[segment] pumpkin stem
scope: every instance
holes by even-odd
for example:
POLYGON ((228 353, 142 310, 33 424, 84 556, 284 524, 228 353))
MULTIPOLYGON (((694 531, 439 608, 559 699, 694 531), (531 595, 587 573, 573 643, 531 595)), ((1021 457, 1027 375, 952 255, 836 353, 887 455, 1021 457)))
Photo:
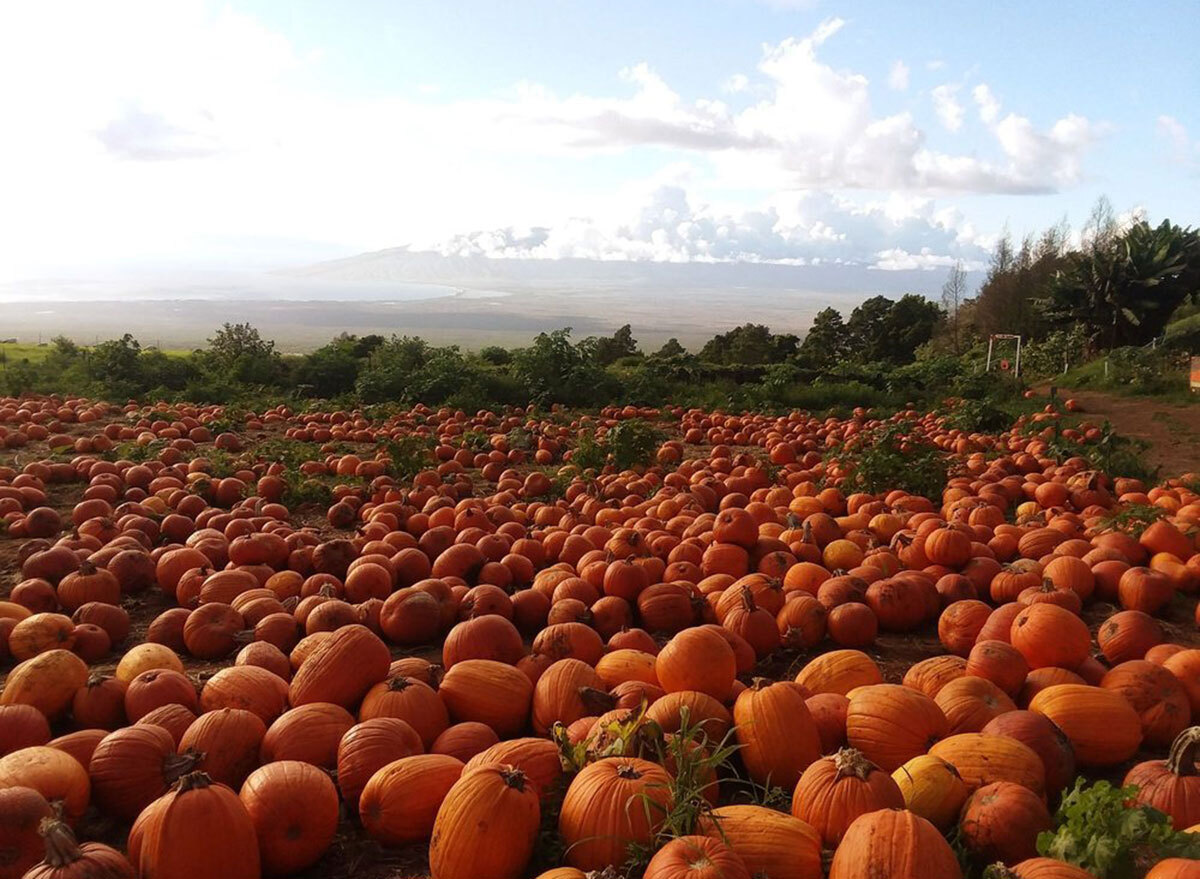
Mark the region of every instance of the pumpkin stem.
POLYGON ((1173 742, 1166 763, 1167 769, 1177 776, 1195 776, 1199 774, 1196 767, 1196 755, 1197 749, 1200 745, 1200 726, 1194 726, 1180 733, 1173 742))
POLYGON ((46 854, 45 863, 56 868, 63 868, 79 860, 81 855, 77 840, 70 826, 58 818, 42 818, 39 827, 39 832, 44 841, 46 854))
POLYGON ((387 680, 387 690, 394 692, 401 692, 405 690, 411 685, 407 678, 401 675, 397 675, 387 680))
POLYGON ((85 576, 89 576, 96 573, 97 569, 96 564, 89 559, 84 559, 80 564, 77 572, 85 576))
POLYGON ((206 773, 202 771, 193 771, 185 774, 180 777, 176 785, 175 790, 181 794, 193 790, 198 790, 207 788, 213 783, 211 777, 206 773))
POLYGON ((526 776, 522 771, 510 765, 505 764, 498 767, 498 771, 502 779, 507 786, 521 792, 525 791, 526 781, 526 776))
POLYGON ((93 688, 104 684, 110 677, 98 672, 95 672, 90 675, 87 681, 88 688, 93 688))
POLYGON ((641 774, 633 764, 625 762, 621 764, 617 770, 618 777, 628 780, 637 780, 641 778, 641 774))
POLYGON ((773 679, 761 676, 755 676, 752 680, 751 685, 751 689, 757 692, 762 690, 774 683, 773 679))
POLYGON ((840 748, 832 758, 839 777, 852 776, 865 781, 877 767, 860 751, 854 748, 840 748))
POLYGON ((593 714, 600 715, 615 707, 617 700, 612 694, 600 689, 588 686, 583 686, 578 689, 579 696, 585 708, 593 714))
POLYGON ((1001 862, 998 862, 987 867, 984 872, 984 879, 1019 879, 1018 875, 1001 862))
POLYGON ((748 612, 752 612, 756 610, 756 604, 752 592, 748 586, 742 585, 740 597, 744 609, 748 612))
POLYGON ((195 766, 204 759, 205 754, 189 747, 183 753, 169 755, 163 762, 163 772, 164 778, 169 786, 186 773, 191 772, 195 766))

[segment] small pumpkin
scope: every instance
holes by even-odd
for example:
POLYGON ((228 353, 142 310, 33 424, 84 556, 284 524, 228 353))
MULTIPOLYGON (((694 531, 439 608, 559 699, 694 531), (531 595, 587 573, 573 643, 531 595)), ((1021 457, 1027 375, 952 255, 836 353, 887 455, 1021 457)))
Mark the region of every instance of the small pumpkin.
POLYGON ((819 759, 805 770, 794 790, 791 809, 793 816, 806 822, 820 833, 822 841, 827 848, 836 848, 851 823, 861 815, 884 808, 905 808, 903 794, 892 778, 854 748, 843 748, 833 755, 819 759))
POLYGON ((117 850, 101 843, 89 842, 80 845, 69 825, 57 819, 49 818, 42 821, 39 832, 44 840, 45 859, 25 873, 23 879, 134 879, 135 873, 127 858, 117 850))
POLYGON ((966 801, 959 826, 961 838, 967 849, 986 862, 1000 861, 1010 865, 1037 856, 1037 834, 1053 828, 1053 821, 1044 800, 1026 787, 1009 782, 996 782, 980 788, 966 801))
POLYGON ((944 832, 954 823, 968 796, 967 786, 953 765, 938 757, 926 754, 913 758, 893 772, 892 777, 902 794, 905 807, 929 821, 944 832))
POLYGON ((1180 733, 1175 739, 1165 760, 1154 760, 1138 763, 1126 773, 1124 785, 1138 785, 1137 802, 1154 807, 1169 816, 1176 830, 1184 830, 1200 823, 1200 777, 1196 765, 1196 752, 1200 744, 1200 727, 1192 727, 1180 733))

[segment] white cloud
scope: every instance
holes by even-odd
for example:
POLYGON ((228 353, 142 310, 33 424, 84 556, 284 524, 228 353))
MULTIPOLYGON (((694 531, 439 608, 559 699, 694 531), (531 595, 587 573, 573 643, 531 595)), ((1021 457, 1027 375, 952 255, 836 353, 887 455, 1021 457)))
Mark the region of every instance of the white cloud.
POLYGON ((898 91, 903 91, 907 89, 909 85, 910 71, 909 67, 901 60, 895 61, 890 69, 888 77, 888 84, 891 89, 898 91))
POLYGON ((746 75, 739 73, 731 76, 723 83, 722 90, 728 93, 738 93, 743 92, 749 87, 749 80, 746 75))
POLYGON ((946 67, 946 62, 940 59, 932 59, 926 62, 925 66, 928 71, 934 72, 942 70, 946 67))
POLYGON ((943 84, 934 88, 931 93, 935 111, 943 126, 950 131, 958 131, 962 125, 965 111, 955 98, 960 86, 953 84, 943 84))
POLYGON ((972 95, 979 109, 979 114, 982 121, 989 125, 993 124, 999 116, 1001 104, 991 91, 989 86, 985 83, 979 83, 972 91, 972 95))
POLYGON ((1200 140, 1192 140, 1186 127, 1174 117, 1169 115, 1160 115, 1156 122, 1156 130, 1159 136, 1166 140, 1170 149, 1171 160, 1178 164, 1189 166, 1200 162, 1200 140))

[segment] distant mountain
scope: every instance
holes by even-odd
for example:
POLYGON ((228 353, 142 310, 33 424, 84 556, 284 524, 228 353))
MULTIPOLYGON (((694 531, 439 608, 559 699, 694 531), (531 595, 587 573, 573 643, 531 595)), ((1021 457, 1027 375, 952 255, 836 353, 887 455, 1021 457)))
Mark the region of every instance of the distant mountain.
POLYGON ((614 260, 498 258, 450 255, 396 247, 283 272, 288 276, 321 282, 435 284, 510 292, 544 289, 566 294, 572 289, 651 289, 664 293, 698 290, 779 290, 860 300, 876 294, 891 295, 913 292, 936 295, 945 279, 943 271, 878 271, 859 266, 833 264, 801 266, 742 262, 732 263, 621 261, 614 260))

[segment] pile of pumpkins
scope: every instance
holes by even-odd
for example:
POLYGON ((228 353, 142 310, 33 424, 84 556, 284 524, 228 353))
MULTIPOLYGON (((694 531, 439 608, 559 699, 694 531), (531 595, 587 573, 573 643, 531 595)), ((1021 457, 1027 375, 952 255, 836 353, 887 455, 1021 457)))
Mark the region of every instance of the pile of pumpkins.
MULTIPOLYGON (((1079 879, 1082 869, 1036 856, 1035 841, 1075 774, 1118 769, 1182 831, 1199 824, 1200 652, 1161 620, 1200 590, 1200 504, 1191 475, 1152 486, 1047 456, 1051 411, 994 435, 961 432, 931 413, 897 413, 911 440, 941 448, 958 464, 940 497, 842 491, 853 471, 845 450, 886 423, 861 410, 845 420, 626 408, 539 419, 522 409, 467 414, 421 407, 376 423, 361 413, 251 412, 233 433, 219 407, 114 406, 93 400, 0 399, 0 436, 72 451, 0 471, 0 510, 18 566, 0 609, 0 877, 245 877, 302 875, 331 854, 338 834, 363 835, 386 847, 424 846, 433 879, 528 877, 578 879, 606 870, 660 879, 767 876, 776 879, 961 876, 946 834, 955 833, 974 860, 1020 879, 1079 879), (578 440, 633 418, 652 418, 674 433, 638 471, 581 472, 569 462, 578 440), (339 478, 321 526, 288 507, 291 467, 310 478, 339 478), (428 465, 410 478, 393 477, 388 442, 414 436, 428 440, 428 465), (320 458, 289 464, 255 452, 267 438, 326 445, 320 458), (887 661, 899 635, 926 636, 927 656, 897 672, 887 661), (143 461, 109 460, 100 452, 118 441, 156 447, 143 461), (98 826, 129 828, 120 850, 80 839, 98 826)), ((1153 879, 1192 875, 1200 865, 1162 862, 1153 879)), ((1082 449, 1094 438, 1086 425, 1073 431, 1082 449)))

